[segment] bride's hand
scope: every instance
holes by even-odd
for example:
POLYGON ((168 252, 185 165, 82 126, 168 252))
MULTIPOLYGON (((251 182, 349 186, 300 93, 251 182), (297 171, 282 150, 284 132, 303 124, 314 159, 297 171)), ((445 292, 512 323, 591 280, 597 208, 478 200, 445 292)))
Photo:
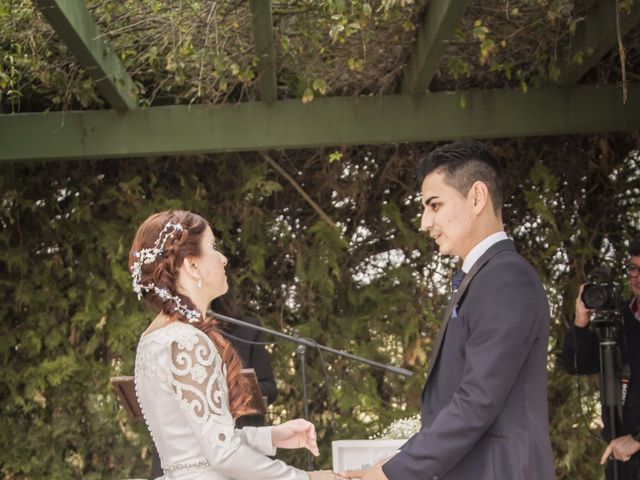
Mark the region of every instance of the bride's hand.
POLYGON ((332 471, 328 470, 323 470, 321 471, 313 471, 307 472, 309 480, 339 480, 343 478, 336 474, 332 471))
POLYGON ((272 427, 272 442, 275 447, 289 449, 302 448, 306 448, 315 456, 319 456, 319 450, 317 445, 315 428, 313 424, 303 419, 295 419, 276 426, 272 427))

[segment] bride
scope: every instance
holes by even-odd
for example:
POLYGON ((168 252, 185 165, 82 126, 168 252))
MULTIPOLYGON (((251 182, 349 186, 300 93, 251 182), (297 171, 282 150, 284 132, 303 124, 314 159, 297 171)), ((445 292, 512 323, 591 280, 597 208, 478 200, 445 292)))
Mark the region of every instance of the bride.
POLYGON ((135 383, 138 399, 161 460, 165 479, 178 480, 276 479, 291 480, 325 480, 339 478, 329 471, 304 472, 266 455, 274 455, 276 448, 307 448, 315 455, 319 455, 314 425, 300 418, 274 427, 250 427, 234 430, 234 419, 248 412, 249 394, 243 384, 240 360, 231 346, 216 329, 214 319, 205 320, 204 313, 212 299, 225 293, 228 287, 225 273, 226 257, 218 251, 212 229, 202 217, 189 211, 168 211, 152 215, 138 228, 129 257, 133 287, 139 299, 144 298, 158 314, 140 338, 135 361, 135 383))

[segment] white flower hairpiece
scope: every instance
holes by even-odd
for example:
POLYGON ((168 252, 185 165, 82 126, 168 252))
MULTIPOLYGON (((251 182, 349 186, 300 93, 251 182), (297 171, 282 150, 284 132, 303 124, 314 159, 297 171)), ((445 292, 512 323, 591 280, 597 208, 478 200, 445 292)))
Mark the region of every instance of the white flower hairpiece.
POLYGON ((184 303, 181 298, 176 295, 172 295, 168 289, 158 287, 154 282, 146 284, 141 283, 142 269, 142 264, 152 264, 163 252, 166 241, 177 232, 181 232, 185 229, 180 223, 176 223, 169 221, 160 233, 152 248, 145 248, 133 253, 137 259, 131 267, 132 281, 133 289, 140 301, 144 292, 154 291, 163 301, 170 300, 174 302, 176 311, 183 315, 191 323, 196 323, 201 321, 201 313, 196 309, 189 309, 184 303))

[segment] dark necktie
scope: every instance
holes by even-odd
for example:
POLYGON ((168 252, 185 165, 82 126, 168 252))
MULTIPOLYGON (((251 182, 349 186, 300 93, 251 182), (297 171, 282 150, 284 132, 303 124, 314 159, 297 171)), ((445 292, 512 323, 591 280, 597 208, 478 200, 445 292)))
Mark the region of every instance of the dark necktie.
POLYGON ((452 280, 452 291, 451 296, 453 296, 458 289, 463 280, 465 276, 465 273, 461 268, 454 273, 452 280))
MULTIPOLYGON (((448 308, 451 303, 456 292, 460 286, 464 278, 465 274, 464 270, 458 269, 454 274, 451 281, 452 285, 452 289, 447 307, 448 308)), ((454 309, 453 314, 454 317, 457 316, 457 309, 454 309)))

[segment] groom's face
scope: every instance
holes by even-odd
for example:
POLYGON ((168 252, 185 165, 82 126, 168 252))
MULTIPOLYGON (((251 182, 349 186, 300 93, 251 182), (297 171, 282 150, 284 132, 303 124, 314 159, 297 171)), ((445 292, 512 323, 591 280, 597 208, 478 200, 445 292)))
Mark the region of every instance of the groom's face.
POLYGON ((473 246, 472 233, 473 217, 472 203, 468 197, 463 195, 456 189, 445 182, 445 175, 436 171, 426 176, 422 184, 422 201, 424 209, 421 224, 421 230, 426 231, 438 246, 440 254, 455 255, 463 258, 473 246))

